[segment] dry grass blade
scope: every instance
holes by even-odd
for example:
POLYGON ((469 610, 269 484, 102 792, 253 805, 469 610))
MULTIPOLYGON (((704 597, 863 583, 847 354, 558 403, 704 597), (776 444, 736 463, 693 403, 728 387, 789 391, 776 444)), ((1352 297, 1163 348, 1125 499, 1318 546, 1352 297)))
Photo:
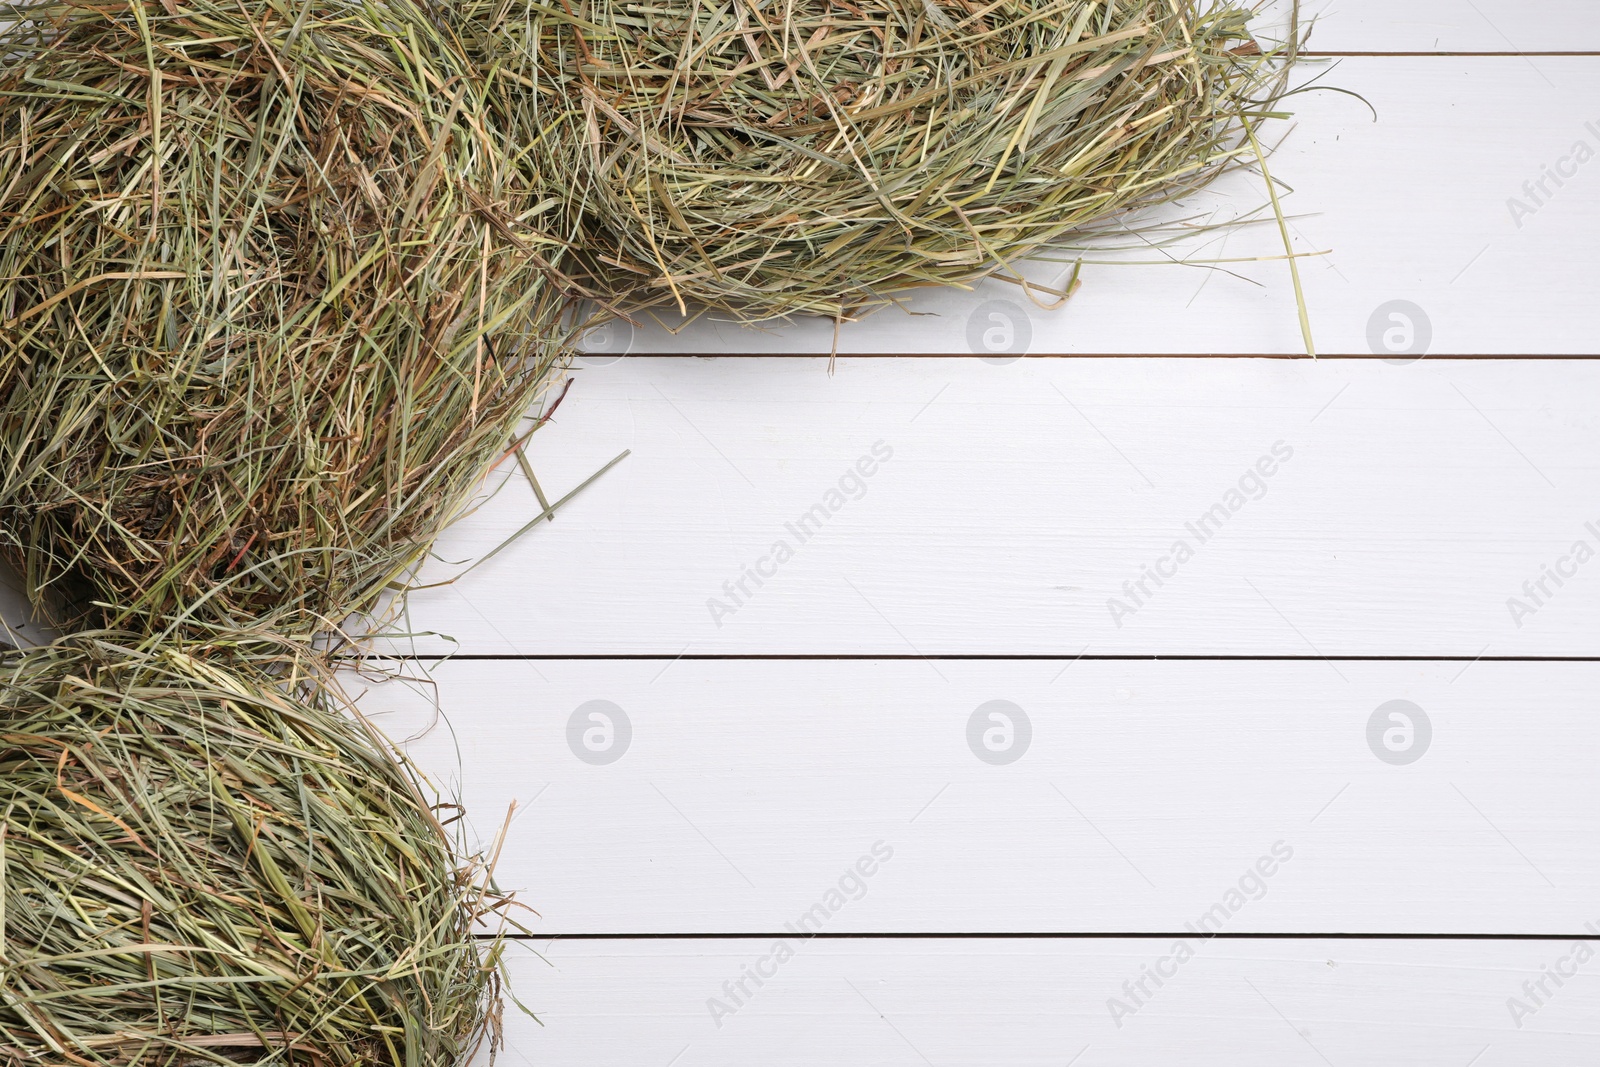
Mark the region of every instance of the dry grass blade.
POLYGON ((804 312, 844 318, 880 305, 891 291, 960 283, 1005 270, 1041 247, 1192 191, 1246 152, 1243 121, 1266 119, 1297 45, 1262 49, 1246 29, 1252 12, 1226 0, 465 0, 451 9, 473 54, 501 70, 497 87, 516 114, 518 140, 568 202, 567 234, 595 288, 633 305, 699 303, 752 320, 804 312))
POLYGON ((527 225, 537 194, 482 99, 486 82, 425 9, 404 0, 344 0, 288 5, 272 0, 117 0, 103 4, 52 1, 0 7, 0 135, 0 550, 24 572, 33 598, 68 603, 66 623, 207 632, 266 624, 307 634, 364 608, 406 573, 475 488, 559 363, 561 296, 541 265, 558 248, 527 225))
POLYGON ((330 693, 299 673, 315 664, 295 653, 221 647, 134 647, 102 632, 0 657, 0 1058, 9 1063, 113 1065, 291 1064, 321 1067, 445 1067, 461 1063, 498 1030, 501 942, 473 939, 479 921, 506 908, 477 859, 462 859, 412 778, 362 725, 341 715, 330 693))

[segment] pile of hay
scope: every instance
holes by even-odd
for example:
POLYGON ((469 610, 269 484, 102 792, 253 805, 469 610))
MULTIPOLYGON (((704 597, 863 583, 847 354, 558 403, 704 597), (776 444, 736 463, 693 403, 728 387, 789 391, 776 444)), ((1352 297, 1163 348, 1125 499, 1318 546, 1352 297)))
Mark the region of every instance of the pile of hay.
POLYGON ((367 607, 411 568, 506 448, 560 360, 562 298, 545 259, 557 246, 537 233, 538 191, 484 102, 492 80, 468 61, 426 9, 407 0, 331 0, 284 6, 268 0, 50 0, 0 8, 0 117, 0 550, 27 578, 30 594, 67 625, 206 632, 271 625, 289 633, 312 633, 367 607))
POLYGON ((1249 149, 1246 126, 1267 118, 1296 44, 1263 50, 1248 32, 1251 11, 1229 0, 579 0, 465 0, 452 8, 471 51, 505 67, 501 88, 516 99, 518 139, 541 159, 547 188, 564 199, 577 237, 576 256, 598 289, 635 306, 697 303, 751 320, 808 312, 842 318, 881 304, 897 289, 964 283, 1014 266, 1042 247, 1193 191, 1249 149))
POLYGON ((509 903, 436 817, 416 779, 328 685, 331 661, 302 647, 404 583, 443 526, 462 513, 490 467, 532 431, 523 420, 563 363, 570 300, 596 298, 607 307, 703 304, 754 320, 807 312, 844 319, 885 303, 895 291, 1012 272, 1019 258, 1193 190, 1252 148, 1295 47, 1261 50, 1232 0, 463 0, 434 8, 431 0, 0 0, 0 552, 58 624, 95 629, 39 649, 0 652, 0 1061, 118 1067, 245 1063, 348 1067, 455 1067, 498 1034, 501 941, 473 935, 509 903))
POLYGON ((324 692, 291 677, 304 661, 215 648, 139 650, 98 634, 0 658, 0 1061, 152 1067, 217 1063, 304 1064, 319 1067, 444 1067, 465 1062, 484 1039, 498 1036, 499 942, 472 939, 476 921, 502 905, 480 866, 461 863, 413 778, 358 724, 339 715, 324 692))

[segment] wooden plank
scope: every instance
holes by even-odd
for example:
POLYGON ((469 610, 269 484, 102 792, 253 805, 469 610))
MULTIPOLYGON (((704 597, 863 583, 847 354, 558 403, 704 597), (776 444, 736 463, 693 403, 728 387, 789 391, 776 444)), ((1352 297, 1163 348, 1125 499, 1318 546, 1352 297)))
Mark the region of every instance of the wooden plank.
POLYGON ((1570 943, 1192 942, 1193 956, 1179 965, 1172 943, 1122 940, 1081 942, 973 941, 858 942, 792 941, 794 955, 778 964, 771 940, 744 942, 538 943, 550 965, 523 953, 514 966, 514 991, 541 1012, 543 1025, 509 1012, 507 1062, 555 1066, 612 1063, 713 1067, 752 1064, 807 1067, 818 1063, 1006 1067, 1149 1067, 1154 1064, 1230 1067, 1239 1064, 1447 1067, 1590 1062, 1600 1037, 1600 962, 1570 943), (717 1026, 707 1001, 732 1004, 722 985, 743 980, 751 995, 717 1026), (1550 995, 1516 1026, 1507 1001, 1532 1003, 1522 985, 1543 980, 1550 995), (1107 1001, 1133 1002, 1123 985, 1143 980, 1149 994, 1116 1025, 1107 1001), (1557 986, 1543 971, 1556 966, 1577 974, 1557 986), (772 974, 759 988, 742 976, 758 967, 772 974), (1159 987, 1143 976, 1159 968, 1170 974, 1159 987))
MULTIPOLYGON (((1312 23, 1309 49, 1320 52, 1499 52, 1600 51, 1600 26, 1592 0, 1534 0, 1510 7, 1459 0, 1406 0, 1405 4, 1385 0, 1306 0, 1301 6, 1301 18, 1312 23)), ((1270 25, 1286 21, 1289 2, 1269 3, 1260 22, 1270 25)))
MULTIPOLYGON (((1332 252, 1300 261, 1317 345, 1323 353, 1594 354, 1600 329, 1600 260, 1592 252, 1600 240, 1600 58, 1349 58, 1333 66, 1308 64, 1299 76, 1358 93, 1373 106, 1338 92, 1311 92, 1293 98, 1296 128, 1270 162, 1273 175, 1294 191, 1283 200, 1298 253, 1332 252), (1389 319, 1398 300, 1411 325, 1389 319)), ((1268 213, 1257 226, 1189 239, 1158 250, 1131 236, 1117 239, 1131 250, 1093 254, 1078 295, 1061 311, 1038 311, 1016 286, 990 282, 971 292, 927 291, 908 300, 911 316, 892 309, 842 327, 836 340, 840 352, 900 354, 1226 353, 1304 353, 1282 239, 1268 213), (1216 262, 1274 256, 1274 262, 1216 262)), ((827 353, 835 343, 833 322, 812 319, 767 332, 701 320, 675 334, 644 319, 639 330, 617 326, 589 345, 605 359, 617 351, 699 353, 827 353)), ((1246 216, 1267 202, 1261 179, 1242 171, 1158 217, 1206 223, 1246 216)), ((1067 264, 1037 264, 1027 272, 1036 282, 1061 284, 1067 264)))
MULTIPOLYGON (((531 459, 552 499, 628 448, 633 454, 556 516, 453 584, 413 594, 410 625, 449 637, 419 637, 401 647, 480 654, 1016 654, 1595 655, 1600 631, 1600 565, 1574 562, 1599 546, 1600 364, 1587 361, 1427 361, 1404 367, 1373 360, 1036 360, 997 367, 970 360, 854 360, 829 378, 824 360, 696 361, 659 357, 584 371, 553 424, 534 438, 531 459), (1572 573, 1557 585, 1546 566, 1572 573)), ((528 486, 511 469, 505 490, 440 543, 441 561, 480 559, 539 513, 528 486)), ((447 581, 463 568, 445 562, 425 569, 424 581, 447 581)))
POLYGON ((682 661, 458 661, 434 666, 432 686, 381 685, 361 705, 392 737, 411 737, 410 754, 448 793, 461 795, 486 841, 517 800, 498 874, 539 912, 534 929, 553 933, 782 932, 789 923, 830 932, 1155 932, 1207 925, 1230 932, 1571 933, 1600 914, 1600 718, 1594 714, 1600 663, 1096 661, 682 661))

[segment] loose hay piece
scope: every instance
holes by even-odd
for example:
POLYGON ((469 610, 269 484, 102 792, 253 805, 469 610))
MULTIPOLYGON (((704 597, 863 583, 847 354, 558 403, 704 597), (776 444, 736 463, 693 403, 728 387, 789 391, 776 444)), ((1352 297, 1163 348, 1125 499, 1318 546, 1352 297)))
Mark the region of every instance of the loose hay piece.
POLYGON ((521 111, 519 140, 545 167, 548 187, 569 199, 576 249, 598 288, 635 305, 700 303, 751 320, 804 312, 843 318, 881 304, 896 289, 964 283, 1013 266, 1042 246, 1194 190, 1246 152, 1244 124, 1267 117, 1298 39, 1264 51, 1246 30, 1251 11, 1228 0, 883 0, 465 0, 454 8, 471 50, 505 66, 499 85, 521 111))
POLYGON ((295 687, 284 666, 255 656, 230 661, 221 649, 135 649, 101 633, 0 657, 0 1056, 7 1063, 122 1065, 293 1064, 317 1067, 455 1067, 499 1029, 499 954, 504 942, 472 939, 479 918, 504 906, 477 863, 461 859, 411 778, 358 722, 342 717, 316 687, 295 687))
POLYGON ((540 267, 555 247, 526 224, 537 207, 526 171, 506 164, 507 139, 486 114, 483 78, 423 9, 406 0, 331 0, 284 6, 270 0, 116 0, 103 4, 50 1, 0 7, 0 122, 0 549, 26 577, 32 597, 69 604, 64 623, 137 629, 277 626, 286 632, 314 632, 366 607, 415 563, 510 442, 520 419, 559 364, 560 295, 540 267))

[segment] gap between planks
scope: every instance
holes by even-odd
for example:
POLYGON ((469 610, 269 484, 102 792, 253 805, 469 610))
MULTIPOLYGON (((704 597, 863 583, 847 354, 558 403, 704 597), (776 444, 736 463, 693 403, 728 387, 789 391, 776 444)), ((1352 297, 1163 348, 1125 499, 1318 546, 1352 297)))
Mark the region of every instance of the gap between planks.
MULTIPOLYGON (((1376 361, 1386 358, 1368 353, 1320 353, 1314 358, 1302 352, 1286 353, 1257 352, 1253 353, 1123 352, 1031 352, 1016 358, 1024 360, 1065 359, 1104 360, 1183 359, 1187 360, 1246 359, 1321 362, 1349 360, 1376 361)), ((794 359, 850 361, 897 359, 982 359, 971 352, 915 353, 839 353, 835 356, 825 352, 718 352, 698 353, 674 352, 637 352, 606 358, 608 363, 615 357, 626 360, 665 359, 701 360, 710 359, 794 359)), ((1416 362, 1477 361, 1550 361, 1563 362, 1600 360, 1600 354, 1481 353, 1477 354, 1438 354, 1419 358, 1416 362)), ((583 364, 581 355, 575 362, 583 364)))
POLYGON ((1304 59, 1325 58, 1508 58, 1593 57, 1600 56, 1600 51, 1586 50, 1513 51, 1318 51, 1307 50, 1298 53, 1304 59))
MULTIPOLYGON (((786 939, 855 941, 864 940, 1110 940, 1118 939, 1167 940, 1197 937, 1192 931, 1133 931, 1111 932, 1047 931, 941 932, 821 932, 799 935, 788 932, 745 932, 603 933, 533 934, 473 934, 474 940, 555 941, 625 941, 763 940, 786 939)), ((1199 935, 1204 940, 1264 941, 1271 940, 1427 941, 1473 941, 1558 942, 1598 940, 1588 931, 1567 934, 1537 933, 1530 934, 1430 932, 1221 932, 1199 935)))
POLYGON ((925 655, 913 653, 584 653, 459 653, 367 653, 340 657, 351 662, 372 662, 402 660, 434 662, 609 661, 930 661, 1031 662, 1095 661, 1304 662, 1397 662, 1574 663, 1600 662, 1600 656, 1370 655, 1351 654, 1323 655, 1283 654, 1159 654, 1155 653, 1059 654, 950 653, 925 655))

